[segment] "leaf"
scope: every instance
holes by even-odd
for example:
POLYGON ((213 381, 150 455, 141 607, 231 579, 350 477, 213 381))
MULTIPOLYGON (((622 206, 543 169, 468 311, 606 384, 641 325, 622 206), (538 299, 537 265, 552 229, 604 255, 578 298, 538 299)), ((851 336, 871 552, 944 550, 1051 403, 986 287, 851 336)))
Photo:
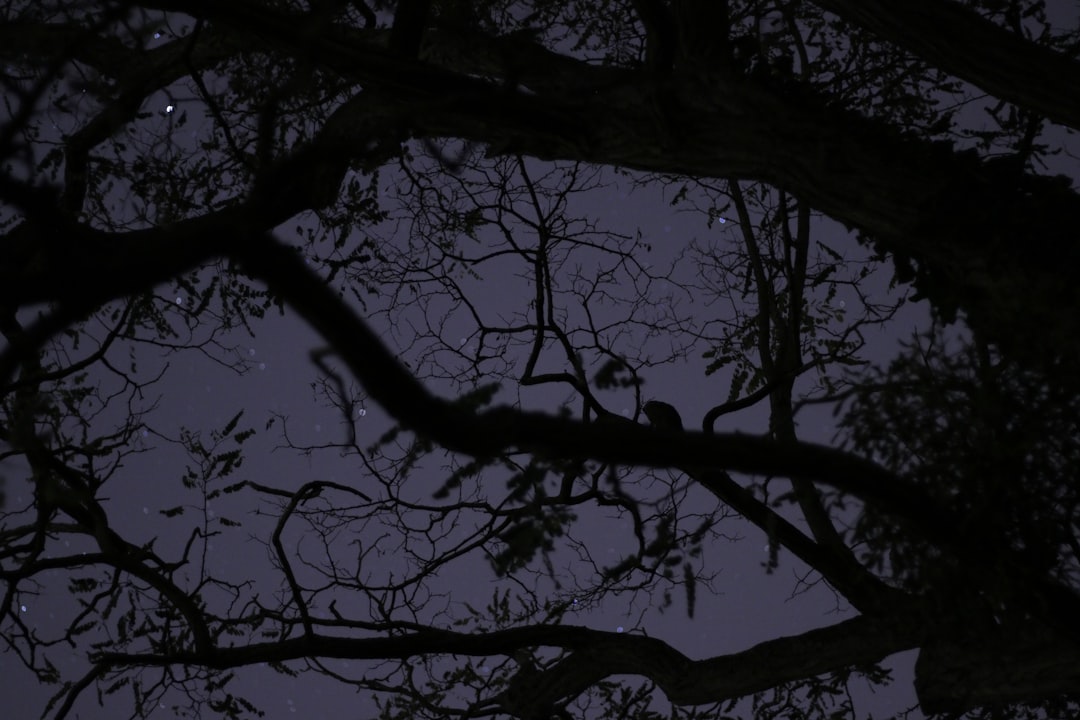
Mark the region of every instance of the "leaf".
POLYGON ((242 408, 226 425, 222 432, 222 437, 228 437, 235 428, 244 411, 242 408))
POLYGON ((687 562, 683 566, 684 585, 687 601, 687 612, 688 618, 693 618, 696 604, 696 578, 691 563, 687 562))

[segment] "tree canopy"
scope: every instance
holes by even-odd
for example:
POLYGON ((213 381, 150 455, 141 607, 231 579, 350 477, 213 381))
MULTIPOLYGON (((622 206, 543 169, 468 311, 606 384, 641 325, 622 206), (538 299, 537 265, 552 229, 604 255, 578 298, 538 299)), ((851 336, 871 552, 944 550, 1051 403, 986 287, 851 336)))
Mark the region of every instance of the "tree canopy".
POLYGON ((42 716, 73 717, 96 696, 135 715, 257 716, 267 709, 242 689, 245 672, 318 677, 359 692, 383 718, 866 717, 851 688, 888 685, 897 653, 916 651, 912 707, 893 707, 896 716, 1063 717, 1080 712, 1080 373, 1080 296, 1075 132, 1080 126, 1080 23, 1043 0, 532 0, 150 0, 5 0, 0 25, 5 110, 0 131, 0 431, 5 499, 0 520, 3 661, 55 691, 42 716), (791 593, 832 597, 836 612, 819 623, 693 657, 678 639, 647 631, 656 613, 699 624, 717 593, 747 592, 781 578, 791 593), (329 438, 297 431, 295 409, 251 400, 179 418, 172 409, 208 367, 241 383, 260 371, 255 348, 285 322, 292 330, 285 351, 302 359, 329 438), (722 559, 735 539, 764 548, 753 579, 728 579, 722 559), (615 630, 596 623, 613 607, 629 618, 615 630))

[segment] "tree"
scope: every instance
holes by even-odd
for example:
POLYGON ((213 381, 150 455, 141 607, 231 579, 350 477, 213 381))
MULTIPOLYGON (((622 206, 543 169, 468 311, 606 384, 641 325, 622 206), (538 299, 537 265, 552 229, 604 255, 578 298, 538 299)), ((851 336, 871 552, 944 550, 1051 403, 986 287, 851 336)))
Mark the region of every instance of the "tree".
POLYGON ((58 691, 45 714, 67 717, 93 686, 101 698, 127 687, 137 716, 166 703, 178 714, 256 715, 260 708, 236 688, 235 672, 260 666, 332 679, 378 697, 382 717, 718 717, 746 702, 756 717, 856 716, 848 684, 888 682, 887 657, 918 649, 914 684, 922 712, 992 718, 1076 714, 1080 669, 1077 512, 1077 287, 1062 270, 1076 266, 1080 198, 1070 179, 1047 169, 1080 124, 1078 29, 1063 30, 1039 0, 557 3, 277 0, 90 2, 8 0, 0 29, 7 117, 1 131, 0 305, 2 416, 7 504, 0 526, 4 653, 58 691), (636 599, 696 616, 720 583, 712 554, 727 535, 747 531, 767 542, 762 575, 789 568, 851 608, 838 622, 694 661, 662 636, 591 628, 588 611, 636 599), (243 406, 194 430, 156 410, 179 362, 195 356, 242 376, 254 366, 242 343, 270 323, 277 308, 315 332, 313 391, 344 430, 342 439, 312 441, 296 433, 286 410, 255 422, 243 406), (672 253, 649 235, 604 227, 583 204, 611 191, 656 196, 697 217, 701 235, 672 253), (892 331, 909 286, 930 304, 933 322, 884 364, 871 363, 872 333, 892 331), (149 451, 182 457, 179 484, 164 471, 149 502, 162 521, 149 526, 128 516, 147 492, 132 470, 149 451), (319 471, 263 478, 245 470, 270 441, 319 461, 319 471), (439 576, 456 572, 498 580, 487 607, 449 598, 439 576), (837 412, 840 432, 832 446, 807 442, 801 420, 820 407, 837 412), (590 523, 621 532, 617 556, 599 558, 590 523), (39 625, 23 609, 38 600, 59 603, 59 624, 39 625), (684 377, 682 399, 653 393, 666 368, 684 377), (60 646, 80 650, 78 673, 57 661, 60 646), (343 480, 323 472, 334 455, 350 469, 343 480), (245 555, 245 538, 265 545, 268 561, 245 555))

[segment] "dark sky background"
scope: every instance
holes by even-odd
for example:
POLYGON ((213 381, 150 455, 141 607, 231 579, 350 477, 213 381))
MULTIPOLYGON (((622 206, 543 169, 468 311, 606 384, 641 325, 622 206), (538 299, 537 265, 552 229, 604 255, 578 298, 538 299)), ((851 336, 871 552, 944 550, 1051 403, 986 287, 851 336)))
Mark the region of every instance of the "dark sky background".
MULTIPOLYGON (((255 338, 241 330, 217 339, 222 348, 170 353, 147 347, 137 349, 141 376, 150 377, 167 368, 161 380, 148 390, 157 407, 148 417, 143 453, 128 458, 113 483, 108 505, 119 531, 136 540, 157 537, 159 553, 179 552, 198 516, 164 520, 157 511, 198 499, 182 490, 180 476, 191 460, 176 444, 182 427, 206 432, 223 426, 240 409, 246 411, 241 423, 260 431, 245 447, 245 462, 236 477, 287 488, 315 479, 352 483, 365 490, 364 474, 355 458, 342 458, 333 450, 305 456, 283 447, 282 428, 296 445, 311 446, 341 441, 345 434, 339 414, 312 390, 320 375, 308 353, 324 345, 304 323, 287 310, 254 323, 255 338), (223 365, 221 359, 243 362, 243 374, 223 365), (265 423, 278 415, 274 425, 266 431, 265 423)), ((714 543, 706 550, 705 565, 717 574, 713 592, 700 592, 694 619, 687 618, 683 598, 662 612, 643 597, 614 599, 579 613, 572 621, 601 629, 633 628, 664 639, 692 658, 704 658, 741 650, 768 639, 834 623, 853 614, 823 585, 803 585, 806 568, 786 554, 774 575, 765 573, 766 539, 759 530, 735 517, 726 520, 723 532, 731 541, 714 543)), ((634 191, 615 187, 583 195, 574 211, 606 228, 629 233, 639 229, 652 248, 647 261, 655 268, 668 269, 694 238, 703 238, 708 231, 699 215, 674 211, 657 188, 634 191)), ((332 716, 346 708, 375 716, 371 700, 311 672, 292 680, 268 670, 249 669, 239 672, 238 695, 245 691, 271 718, 332 716)), ((279 575, 270 567, 263 542, 272 528, 263 517, 252 516, 251 496, 243 493, 211 506, 211 513, 243 521, 243 528, 226 529, 208 544, 205 561, 216 576, 250 577, 268 593, 277 587, 279 575)), ((645 372, 644 396, 670 402, 694 425, 727 389, 728 374, 704 377, 704 360, 693 356, 683 363, 673 363, 645 372)), ((474 555, 439 575, 432 587, 451 596, 450 612, 463 601, 480 608, 512 584, 496 578, 486 563, 474 555)), ((612 565, 632 548, 628 522, 589 517, 587 512, 572 530, 604 564, 612 565)), ((472 300, 487 317, 521 307, 533 290, 525 281, 494 272, 476 285, 472 300)), ((909 675, 914 653, 894 659, 899 672, 897 686, 886 696, 867 693, 855 705, 860 713, 907 708, 915 703, 909 675)), ((71 608, 59 576, 57 585, 26 606, 26 622, 47 625, 71 608)), ((388 418, 376 405, 360 402, 356 428, 361 447, 388 429, 388 418)), ((807 440, 829 443, 835 433, 829 410, 820 409, 800 417, 800 432, 807 440)), ((721 419, 717 429, 759 433, 767 429, 767 410, 754 408, 721 419)), ((85 693, 78 706, 78 718, 113 718, 129 700, 122 690, 98 708, 91 692, 85 693)), ((47 693, 27 679, 18 683, 33 690, 16 695, 16 717, 35 717, 47 693)), ((823 221, 818 230, 837 248, 856 257, 866 254, 836 225, 823 221)), ((895 321, 907 333, 927 323, 927 308, 911 303, 895 321)), ((868 346, 867 358, 884 361, 896 348, 895 338, 879 331, 868 346)), ((87 668, 83 649, 59 652, 59 669, 82 672, 87 668)), ((555 406, 565 394, 541 391, 522 396, 529 407, 555 406)), ((675 301, 701 318, 713 311, 692 295, 679 290, 675 301)), ((610 410, 633 414, 632 393, 608 393, 610 410)), ((367 314, 389 344, 407 331, 389 326, 388 318, 367 314)), ((736 222, 729 220, 711 230, 724 242, 735 242, 736 222)), ((430 469, 409 478, 410 485, 429 479, 428 497, 443 477, 430 469)), ((874 294, 888 293, 888 272, 881 272, 868 283, 874 294)), ((12 482, 10 506, 23 507, 27 486, 12 482)), ((191 299, 167 286, 157 292, 177 302, 177 314, 191 299)), ((449 338, 470 334, 464 318, 454 317, 449 338)), ((448 397, 456 391, 449 383, 429 382, 429 387, 448 397)), ((689 502, 709 502, 706 493, 692 490, 689 502)), ((838 294, 837 302, 858 303, 852 292, 838 294)), ((369 663, 341 663, 341 671, 356 670, 369 663)), ((641 342, 644 330, 629 333, 628 342, 641 342)), ((209 332, 199 327, 192 338, 201 342, 209 332)), ((512 360, 520 368, 524 353, 512 360)))
MULTIPOLYGON (((164 557, 179 552, 194 526, 224 516, 243 523, 209 540, 201 560, 215 575, 251 579, 259 592, 269 596, 280 587, 280 574, 272 568, 265 544, 274 519, 256 511, 271 509, 246 491, 214 501, 203 518, 196 494, 183 490, 180 477, 191 461, 177 442, 184 427, 207 435, 244 409, 240 425, 258 432, 244 447, 245 462, 230 481, 247 479, 288 489, 315 478, 346 483, 377 496, 358 458, 329 447, 347 436, 340 414, 315 389, 323 375, 309 355, 324 343, 288 309, 252 323, 253 337, 240 327, 196 350, 168 351, 148 345, 115 348, 110 357, 123 365, 133 351, 142 380, 162 374, 139 401, 149 408, 138 454, 129 455, 104 494, 115 529, 133 541, 158 537, 157 551, 164 557), (191 507, 182 517, 166 520, 158 511, 184 503, 191 507), (285 430, 292 445, 313 448, 309 454, 286 448, 285 430)), ((768 555, 763 534, 737 518, 729 518, 722 529, 727 539, 709 543, 704 558, 706 568, 716 573, 712 590, 699 590, 695 617, 688 618, 678 590, 672 606, 663 610, 643 596, 620 596, 577 612, 567 620, 601 629, 641 632, 662 638, 695 660, 739 651, 762 641, 838 622, 854 614, 788 554, 781 554, 779 569, 768 575, 762 566, 768 555)), ((652 311, 671 310, 664 298, 670 292, 678 315, 703 323, 726 311, 699 288, 687 290, 679 282, 695 272, 686 253, 692 242, 738 243, 738 227, 731 213, 711 228, 685 205, 671 207, 672 188, 633 189, 627 179, 605 169, 599 177, 606 186, 575 196, 567 214, 591 220, 601 230, 640 235, 652 248, 646 260, 654 274, 652 311)), ((373 717, 376 711, 370 696, 309 671, 292 680, 263 667, 240 670, 234 691, 254 701, 271 720, 293 717, 373 717)), ((359 312, 406 361, 414 363, 425 345, 412 332, 426 320, 442 325, 444 339, 470 353, 476 346, 475 328, 465 312, 437 299, 429 307, 415 301, 390 307, 387 296, 372 296, 359 312)), ((729 373, 706 377, 699 348, 683 361, 663 363, 645 372, 644 399, 657 398, 677 406, 686 425, 697 426, 705 412, 728 394, 729 373)), ((517 588, 511 580, 498 578, 475 552, 440 572, 429 588, 449 617, 461 616, 463 603, 482 608, 499 592, 517 588)), ((480 279, 463 279, 475 308, 489 322, 525 311, 533 290, 519 258, 485 265, 480 279)), ((910 676, 915 653, 905 653, 889 659, 896 683, 886 690, 853 689, 857 717, 885 718, 916 704, 910 676)), ((41 687, 10 654, 0 654, 3 718, 37 718, 52 688, 41 687)), ((586 512, 571 530, 601 564, 614 564, 631 545, 627 521, 586 512)), ((884 329, 868 328, 862 358, 881 365, 896 353, 899 341, 928 328, 928 307, 909 302, 884 329)), ((24 622, 44 633, 69 618, 74 606, 63 575, 56 574, 37 596, 22 596, 24 622)), ((376 441, 392 423, 358 388, 355 427, 360 447, 376 441)), ((83 693, 72 716, 86 720, 123 717, 130 706, 126 688, 98 705, 93 690, 83 693)), ((833 444, 835 431, 830 408, 810 408, 798 417, 801 440, 833 444)), ((498 401, 551 410, 567 398, 564 391, 521 389, 505 383, 498 401)), ((856 260, 867 255, 843 227, 819 218, 813 238, 856 260)), ((381 197, 396 216, 377 229, 380 241, 403 247, 408 232, 402 200, 388 191, 381 197)), ((9 510, 25 508, 31 499, 21 468, 11 462, 2 468, 9 510)), ((767 409, 760 407, 722 418, 717 429, 759 433, 767 429, 767 409)), ((416 500, 428 502, 445 475, 431 459, 408 480, 416 500)), ((78 677, 87 667, 85 646, 69 649, 60 644, 50 654, 65 677, 78 677)), ((889 290, 890 269, 884 266, 860 286, 877 300, 899 297, 906 289, 889 290)), ((625 341, 663 356, 670 348, 667 337, 648 337, 643 327, 628 326, 625 341)), ((402 568, 389 543, 385 554, 366 557, 364 569, 383 579, 402 568)), ((1076 144, 1055 128, 1046 136, 1067 148, 1052 171, 1076 174, 1076 144)), ((156 294, 173 302, 175 327, 181 327, 192 299, 166 284, 156 294)), ((632 392, 604 393, 608 409, 631 416, 636 408, 632 392)), ((298 553, 314 558, 320 549, 297 531, 285 538, 298 553)), ((335 550, 355 554, 354 541, 376 546, 377 526, 373 536, 340 537, 335 550)), ((503 357, 511 374, 523 369, 528 348, 514 347, 503 357)), ((1078 22, 1080 3, 1063 1, 1054 4, 1066 26, 1078 22)), ((123 398, 128 392, 114 375, 97 368, 94 377, 123 398)), ((94 422, 104 425, 121 419, 126 402, 113 402, 94 422)), ((450 381, 427 378, 427 387, 447 398, 462 389, 450 381)), ((500 245, 503 240, 487 227, 470 251, 500 245)), ((373 662, 327 663, 344 674, 360 674, 373 662)), ((833 301, 856 313, 859 297, 846 288, 833 301)), ((212 328, 202 325, 190 333, 195 344, 209 340, 212 328)), ((709 503, 704 492, 689 490, 685 503, 709 503)), ((279 238, 295 238, 292 221, 278 230, 279 238)), ((623 310, 614 306, 599 322, 615 320, 623 310)), ((197 138, 203 127, 197 120, 184 130, 197 138)), ((568 552, 556 553, 556 564, 574 562, 568 552)), ((69 353, 73 359, 94 349, 89 344, 69 353)), ((396 180, 389 169, 381 180, 388 189, 396 180)), ((182 89, 167 101, 183 107, 182 89)), ((597 254, 582 253, 581 263, 596 262, 597 254)), ((159 717, 172 717, 177 711, 164 706, 159 717)), ((163 704, 185 700, 169 694, 163 704)))

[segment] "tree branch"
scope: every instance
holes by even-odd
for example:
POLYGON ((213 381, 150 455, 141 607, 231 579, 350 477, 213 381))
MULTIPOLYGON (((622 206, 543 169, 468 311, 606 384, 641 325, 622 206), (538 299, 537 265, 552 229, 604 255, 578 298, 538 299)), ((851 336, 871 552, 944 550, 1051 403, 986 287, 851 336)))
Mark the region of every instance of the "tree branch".
POLYGON ((1044 46, 1040 46, 985 19, 972 9, 951 0, 907 0, 900 2, 885 0, 814 0, 816 4, 900 46, 936 66, 985 90, 993 95, 1037 111, 1057 122, 1080 130, 1080 62, 1044 46))
POLYGON ((405 659, 428 654, 450 654, 468 656, 510 655, 524 647, 554 647, 572 651, 566 658, 536 675, 530 700, 543 706, 576 696, 605 677, 620 674, 636 674, 653 680, 674 704, 699 704, 743 696, 781 683, 879 659, 917 645, 919 633, 900 620, 873 621, 860 617, 799 635, 767 641, 742 652, 694 662, 663 641, 639 635, 601 631, 583 627, 537 625, 485 633, 463 633, 431 629, 392 637, 348 638, 317 635, 235 647, 216 648, 212 653, 143 654, 101 653, 94 661, 113 666, 167 666, 175 664, 196 665, 220 669, 314 657, 349 659, 405 659))

